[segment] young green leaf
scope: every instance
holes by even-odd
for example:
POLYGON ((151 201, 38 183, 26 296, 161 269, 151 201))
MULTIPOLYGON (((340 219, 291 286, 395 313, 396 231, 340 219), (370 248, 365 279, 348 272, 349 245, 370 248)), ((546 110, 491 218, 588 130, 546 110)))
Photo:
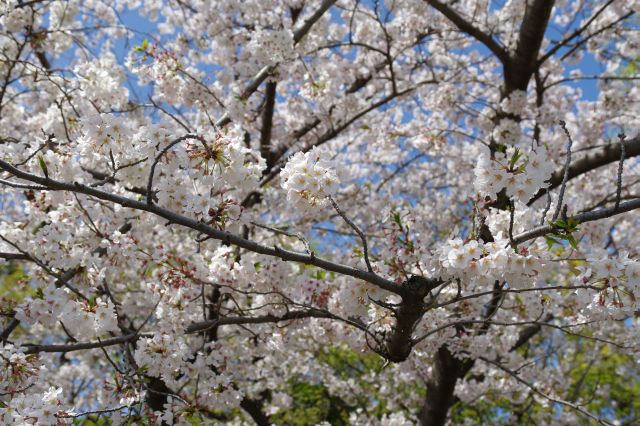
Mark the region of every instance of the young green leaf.
POLYGON ((48 178, 48 171, 47 166, 45 162, 43 157, 40 154, 37 158, 38 163, 43 172, 45 177, 48 178))

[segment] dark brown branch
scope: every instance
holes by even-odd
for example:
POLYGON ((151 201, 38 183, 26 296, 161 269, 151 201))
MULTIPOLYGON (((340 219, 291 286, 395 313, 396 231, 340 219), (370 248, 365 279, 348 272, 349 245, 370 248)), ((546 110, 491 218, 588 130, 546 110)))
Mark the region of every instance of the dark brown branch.
MULTIPOLYGON (((311 28, 322 16, 337 0, 323 0, 322 4, 319 7, 293 34, 294 44, 297 44, 308 33, 311 28)), ((245 88, 240 95, 240 98, 245 100, 254 93, 267 78, 272 74, 275 69, 275 66, 266 66, 261 69, 245 88)), ((231 119, 228 113, 225 113, 221 118, 216 121, 215 125, 218 127, 223 127, 230 123, 231 119)))
POLYGON ((514 90, 521 90, 526 91, 529 82, 537 67, 537 61, 539 52, 550 17, 555 0, 533 0, 532 2, 528 2, 521 26, 516 50, 514 55, 505 64, 505 73, 506 92, 510 93, 514 90))
MULTIPOLYGON (((577 223, 581 223, 593 221, 613 216, 640 208, 640 199, 637 199, 621 203, 616 209, 616 207, 599 209, 575 215, 569 218, 577 223)), ((522 233, 514 237, 514 243, 519 244, 550 233, 556 230, 552 225, 544 225, 522 233)))
POLYGON ((127 335, 106 339, 95 342, 75 343, 71 344, 49 345, 26 344, 22 345, 27 348, 25 353, 30 354, 42 352, 61 353, 98 348, 102 348, 131 341, 137 338, 137 334, 133 333, 127 335))
MULTIPOLYGON (((267 315, 255 317, 229 317, 203 321, 191 324, 186 328, 185 333, 190 334, 207 330, 213 327, 228 325, 265 324, 276 324, 280 322, 287 321, 310 318, 319 318, 334 319, 344 321, 363 330, 363 326, 355 322, 349 320, 345 320, 329 312, 317 309, 309 309, 307 310, 291 311, 281 316, 271 315, 267 315)), ((62 353, 108 347, 137 340, 144 333, 140 334, 139 331, 124 335, 94 342, 87 342, 67 344, 42 345, 36 344, 24 344, 23 346, 27 348, 26 353, 37 353, 41 352, 62 353)), ((4 334, 9 328, 2 333, 4 334)))
POLYGON ((250 251, 279 258, 283 260, 297 262, 316 266, 326 270, 364 280, 383 289, 397 294, 401 292, 397 284, 376 274, 358 269, 350 266, 332 262, 312 255, 295 252, 276 247, 269 247, 222 230, 217 229, 197 220, 183 216, 164 208, 97 189, 78 183, 69 183, 35 175, 16 168, 4 160, 0 160, 0 168, 22 179, 46 186, 52 189, 81 193, 103 200, 115 203, 124 207, 152 213, 167 220, 171 223, 186 227, 217 240, 243 248, 250 251))
POLYGON ((276 93, 276 87, 277 83, 275 81, 271 81, 266 84, 264 109, 262 115, 262 124, 260 138, 260 153, 265 160, 267 165, 266 170, 267 171, 271 169, 274 163, 274 153, 271 144, 271 139, 276 93))
POLYGON ((396 312, 396 323, 390 335, 386 340, 386 346, 381 354, 390 361, 395 362, 401 362, 407 359, 410 354, 415 342, 412 338, 412 335, 416 326, 421 319, 425 311, 424 299, 429 292, 442 284, 441 280, 429 279, 419 276, 411 276, 402 286, 403 291, 402 300, 396 312))
POLYGON ((509 56, 506 50, 495 40, 489 35, 485 33, 466 20, 454 10, 447 5, 438 0, 424 0, 429 4, 445 16, 462 31, 471 36, 483 44, 496 55, 497 58, 504 64, 508 63, 509 56))
POLYGON ((28 254, 22 253, 14 253, 0 252, 0 258, 7 260, 32 260, 30 256, 28 254))
POLYGON ((273 324, 285 321, 290 321, 308 318, 319 318, 332 319, 341 321, 345 321, 351 325, 353 325, 360 329, 364 329, 361 325, 353 321, 344 319, 327 311, 316 309, 305 309, 307 310, 290 311, 283 315, 278 316, 274 315, 266 315, 255 317, 230 317, 208 320, 195 323, 188 326, 185 332, 189 334, 207 330, 211 328, 226 325, 264 324, 273 323, 273 324))
POLYGON ((7 326, 0 334, 0 342, 6 342, 13 331, 19 326, 20 322, 20 321, 14 318, 13 317, 7 326))
POLYGON ((263 412, 261 404, 257 401, 253 399, 249 398, 245 396, 240 403, 240 407, 249 414, 256 424, 258 426, 270 426, 271 424, 268 416, 263 412))
POLYGON ((434 357, 431 379, 427 383, 427 395, 420 414, 420 424, 423 426, 441 426, 445 424, 449 410, 455 401, 454 392, 457 380, 462 377, 464 377, 474 364, 472 360, 464 360, 456 358, 444 344, 438 350, 434 357))

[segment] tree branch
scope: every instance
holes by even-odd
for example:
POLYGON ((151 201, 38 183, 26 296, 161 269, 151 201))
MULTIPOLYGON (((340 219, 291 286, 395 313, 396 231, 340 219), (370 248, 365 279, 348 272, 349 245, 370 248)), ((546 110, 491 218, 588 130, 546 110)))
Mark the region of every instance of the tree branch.
MULTIPOLYGON (((598 151, 585 156, 571 164, 568 169, 568 180, 572 179, 595 169, 620 160, 621 154, 621 147, 619 143, 615 143, 607 146, 598 151)), ((640 135, 623 142, 626 159, 640 155, 640 135)), ((564 168, 555 171, 549 181, 550 182, 548 190, 552 190, 562 184, 564 168)), ((529 206, 545 194, 545 190, 541 188, 528 203, 529 206)))
POLYGON ((576 404, 548 395, 537 389, 535 386, 521 378, 518 373, 508 368, 497 362, 484 357, 480 357, 481 360, 496 367, 501 370, 507 373, 517 381, 530 389, 538 395, 554 403, 560 404, 568 407, 593 420, 597 421, 598 424, 612 426, 612 424, 587 411, 586 411, 576 404))
POLYGON ((604 10, 616 0, 608 0, 584 25, 577 29, 570 35, 558 43, 546 53, 538 59, 538 66, 540 65, 556 53, 560 49, 572 40, 577 37, 579 37, 604 10))
MULTIPOLYGON (((613 216, 640 208, 640 198, 622 203, 617 207, 599 209, 575 215, 568 219, 581 223, 593 221, 613 216)), ((550 225, 544 225, 522 233, 514 237, 514 241, 516 244, 520 244, 524 242, 550 233, 555 231, 554 227, 550 225)))
POLYGON ((514 90, 521 90, 526 91, 529 82, 537 67, 537 59, 555 0, 534 0, 527 3, 525 14, 521 24, 517 46, 514 54, 505 65, 505 73, 506 92, 510 93, 514 90))
POLYGON ((505 65, 509 59, 509 53, 496 41, 489 35, 485 33, 466 20, 454 10, 447 5, 438 0, 424 0, 446 17, 463 32, 471 36, 483 44, 496 55, 496 57, 505 65))
MULTIPOLYGON (((294 45, 301 41, 311 28, 322 16, 337 0, 324 0, 319 7, 301 26, 301 27, 294 31, 293 37, 294 41, 294 45)), ((246 99, 257 90, 260 85, 265 81, 268 76, 272 74, 276 67, 274 66, 264 66, 245 88, 240 95, 240 99, 246 99)), ((227 111, 221 118, 216 121, 215 125, 218 127, 224 127, 232 121, 227 111)))
POLYGON ((333 197, 329 196, 329 199, 332 205, 338 214, 356 233, 360 238, 362 243, 363 249, 363 254, 366 266, 369 272, 373 273, 373 269, 369 257, 368 246, 366 237, 360 228, 352 221, 351 221, 341 209, 333 197))
POLYGON ((269 247, 228 232, 214 228, 200 221, 183 216, 154 204, 149 204, 87 186, 76 182, 70 183, 39 176, 20 170, 3 160, 0 160, 0 168, 22 179, 36 183, 53 189, 85 194, 99 199, 115 203, 127 208, 150 212, 167 220, 172 223, 186 227, 217 240, 240 247, 253 252, 275 257, 285 260, 316 266, 323 269, 363 280, 398 295, 401 291, 396 283, 373 273, 306 254, 286 250, 276 246, 269 247))
POLYGON ((271 81, 266 84, 265 101, 264 109, 262 115, 262 124, 260 138, 260 153, 266 161, 267 166, 266 171, 270 170, 274 162, 274 153, 271 146, 271 137, 273 121, 276 93, 276 87, 277 83, 275 81, 271 81))

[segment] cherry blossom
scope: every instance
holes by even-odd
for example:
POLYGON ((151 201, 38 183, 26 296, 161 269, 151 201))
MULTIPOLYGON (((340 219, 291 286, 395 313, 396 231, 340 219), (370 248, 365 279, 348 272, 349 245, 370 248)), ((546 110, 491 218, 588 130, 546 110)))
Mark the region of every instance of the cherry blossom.
POLYGON ((638 256, 640 121, 638 1, 565 0, 463 1, 254 0, 209 2, 201 0, 29 1, 7 0, 0 5, 0 424, 60 425, 89 421, 113 424, 285 424, 308 415, 310 424, 398 425, 563 424, 632 424, 638 416, 631 379, 639 375, 640 260, 638 256))

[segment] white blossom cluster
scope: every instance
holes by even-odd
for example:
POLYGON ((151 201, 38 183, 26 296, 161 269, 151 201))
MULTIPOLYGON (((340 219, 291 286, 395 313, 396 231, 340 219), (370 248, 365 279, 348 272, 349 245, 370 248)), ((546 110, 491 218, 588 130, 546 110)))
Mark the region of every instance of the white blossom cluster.
POLYGON ((33 357, 28 357, 21 348, 17 348, 12 344, 0 345, 0 364, 2 368, 0 371, 0 394, 4 394, 19 393, 28 387, 33 384, 40 370, 40 366, 33 357))
POLYGON ((71 299, 67 290, 50 285, 43 289, 41 297, 28 297, 20 306, 15 318, 27 324, 41 324, 51 326, 55 325, 57 321, 63 321, 68 330, 76 334, 92 338, 104 336, 109 332, 118 331, 117 322, 113 305, 109 299, 96 299, 95 302, 77 301, 71 299))
POLYGON ((493 161, 486 152, 481 153, 476 164, 474 185, 479 194, 483 196, 490 196, 493 200, 502 189, 506 189, 507 195, 525 203, 542 188, 547 186, 547 182, 554 170, 554 163, 549 161, 546 149, 539 147, 531 151, 527 156, 523 155, 519 149, 511 147, 504 153, 496 152, 493 161))
POLYGON ((47 370, 34 355, 26 355, 22 350, 18 349, 11 344, 0 345, 0 424, 7 425, 46 425, 59 424, 57 414, 69 414, 63 410, 62 399, 63 388, 57 387, 43 387, 39 385, 40 374, 47 370))
MULTIPOLYGON (((244 145, 239 131, 232 129, 225 133, 207 132, 201 137, 178 145, 166 155, 169 163, 163 166, 163 171, 154 182, 154 187, 157 191, 158 203, 177 211, 196 215, 212 221, 217 227, 224 228, 238 222, 241 218, 242 210, 240 204, 244 197, 258 186, 265 163, 258 153, 244 145)), ((147 178, 143 174, 140 178, 142 183, 147 178)))
POLYGON ((515 286, 522 285, 527 282, 531 283, 536 276, 543 271, 543 260, 534 255, 516 253, 510 245, 507 239, 498 234, 494 242, 486 243, 475 240, 463 241, 459 238, 451 239, 434 253, 433 264, 435 271, 435 275, 444 278, 463 278, 464 283, 491 284, 497 280, 506 281, 515 286))
POLYGON ((335 194, 338 188, 340 182, 333 162, 325 158, 326 154, 318 149, 314 149, 306 153, 299 152, 290 158, 281 173, 281 185, 287 192, 287 199, 297 207, 307 210, 311 206, 317 206, 326 204, 327 197, 335 194))
POLYGON ((8 0, 1 3, 0 8, 0 31, 10 33, 19 31, 26 26, 29 25, 30 17, 29 9, 25 8, 17 7, 19 3, 18 0, 8 0))
POLYGON ((581 305, 587 305, 581 313, 586 316, 592 318, 606 318, 612 316, 616 318, 623 318, 627 315, 633 315, 640 307, 640 262, 629 258, 627 253, 621 253, 616 257, 605 255, 589 258, 587 264, 579 268, 582 273, 573 280, 578 284, 586 282, 592 283, 596 286, 602 287, 602 291, 591 295, 583 291, 577 291, 575 297, 581 305))
POLYGON ((0 423, 7 425, 52 425, 67 424, 61 417, 67 417, 70 413, 62 409, 62 388, 50 387, 47 391, 39 392, 21 392, 13 396, 10 401, 8 406, 0 407, 0 423))
POLYGON ((142 339, 138 342, 134 356, 138 365, 146 370, 146 374, 152 377, 161 377, 169 382, 173 382, 175 373, 179 371, 182 366, 184 361, 189 355, 189 348, 185 343, 184 339, 167 334, 157 334, 150 338, 142 339))
POLYGON ((521 125, 515 120, 508 118, 502 118, 495 127, 492 134, 493 138, 497 144, 508 146, 513 146, 519 143, 523 135, 521 125))
POLYGON ((293 33, 289 30, 273 30, 259 29, 252 34, 251 39, 246 47, 253 57, 252 59, 263 65, 271 65, 294 58, 294 44, 293 33))
POLYGON ((500 104, 501 110, 505 113, 520 116, 524 111, 526 107, 527 103, 527 95, 525 91, 515 90, 507 97, 502 100, 500 104))

